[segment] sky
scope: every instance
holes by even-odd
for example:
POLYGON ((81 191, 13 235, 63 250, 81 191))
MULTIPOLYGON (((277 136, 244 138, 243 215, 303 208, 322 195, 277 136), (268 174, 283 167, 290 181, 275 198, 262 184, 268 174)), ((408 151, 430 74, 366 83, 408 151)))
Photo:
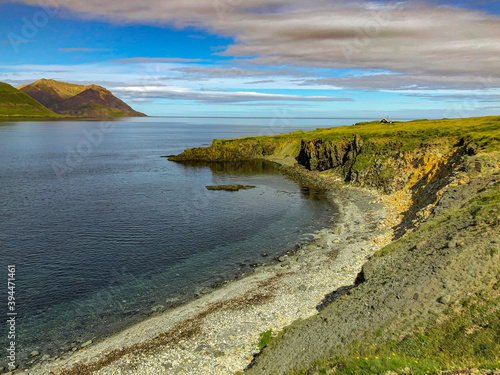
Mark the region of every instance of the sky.
POLYGON ((222 116, 269 117, 273 116, 323 118, 380 118, 388 116, 393 119, 442 118, 500 115, 500 1, 482 0, 411 0, 407 1, 359 0, 103 0, 0 0, 0 80, 17 87, 44 78, 74 83, 103 85, 137 110, 152 116, 222 116))

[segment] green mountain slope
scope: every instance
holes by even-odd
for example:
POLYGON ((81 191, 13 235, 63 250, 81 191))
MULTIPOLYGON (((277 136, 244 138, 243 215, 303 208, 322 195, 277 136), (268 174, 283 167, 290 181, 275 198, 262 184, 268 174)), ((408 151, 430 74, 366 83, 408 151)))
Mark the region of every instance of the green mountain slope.
POLYGON ((94 85, 80 85, 61 82, 53 80, 41 79, 31 84, 22 86, 18 89, 35 99, 58 114, 65 115, 88 117, 143 117, 147 115, 138 112, 116 97, 108 90, 100 86, 94 85))
POLYGON ((8 84, 0 82, 0 116, 19 117, 58 117, 58 115, 41 104, 31 97, 13 87, 8 84))

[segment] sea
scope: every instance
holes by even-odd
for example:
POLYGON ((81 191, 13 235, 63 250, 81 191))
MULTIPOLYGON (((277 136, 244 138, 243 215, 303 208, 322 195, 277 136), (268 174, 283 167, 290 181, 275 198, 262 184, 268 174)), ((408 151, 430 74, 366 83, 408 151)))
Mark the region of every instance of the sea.
MULTIPOLYGON (((256 265, 267 263, 311 238, 312 233, 327 226, 337 213, 322 192, 289 179, 271 163, 260 161, 234 163, 197 163, 179 164, 162 157, 182 152, 186 148, 208 146, 214 139, 276 134, 353 124, 367 119, 325 119, 152 117, 115 120, 0 122, 0 286, 0 311, 7 323, 3 324, 0 339, 3 349, 15 342, 17 361, 22 365, 32 350, 55 356, 90 339, 99 339, 151 315, 176 306, 251 271, 256 265), (255 185, 254 189, 232 192, 207 190, 204 186, 220 184, 255 185), (14 339, 7 338, 14 325, 6 321, 15 316, 14 339)), ((0 365, 6 365, 6 355, 1 355, 0 365)))

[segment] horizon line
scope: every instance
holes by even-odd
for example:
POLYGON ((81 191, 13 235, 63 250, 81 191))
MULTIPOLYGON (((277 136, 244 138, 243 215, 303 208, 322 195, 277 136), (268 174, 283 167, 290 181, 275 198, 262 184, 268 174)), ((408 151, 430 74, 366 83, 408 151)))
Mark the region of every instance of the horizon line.
MULTIPOLYGON (((377 119, 373 119, 373 117, 367 118, 369 117, 291 117, 269 116, 255 116, 257 117, 251 116, 161 116, 163 115, 156 116, 152 115, 147 117, 156 118, 233 118, 256 119, 275 119, 273 118, 282 119, 333 119, 356 120, 369 120, 378 121, 377 119)), ((399 118, 405 120, 412 120, 415 118, 399 118)))

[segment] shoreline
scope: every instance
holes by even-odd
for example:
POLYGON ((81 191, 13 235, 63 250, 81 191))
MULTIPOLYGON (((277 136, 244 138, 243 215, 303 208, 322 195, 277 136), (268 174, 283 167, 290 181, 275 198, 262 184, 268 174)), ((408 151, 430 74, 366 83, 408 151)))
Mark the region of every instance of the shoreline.
MULTIPOLYGON (((252 260, 241 258, 227 273, 215 275, 217 279, 207 277, 205 284, 189 284, 197 287, 191 289, 190 293, 178 294, 172 298, 162 298, 140 310, 133 310, 135 314, 127 315, 119 312, 125 310, 118 304, 114 304, 119 310, 114 318, 108 318, 102 325, 92 325, 90 329, 65 335, 60 334, 47 340, 40 336, 34 336, 33 340, 27 339, 19 345, 16 360, 17 370, 34 368, 38 363, 52 361, 65 356, 86 346, 89 341, 96 343, 114 335, 129 327, 176 308, 182 306, 216 290, 230 282, 243 278, 254 273, 255 268, 272 263, 276 263, 278 258, 285 255, 294 253, 296 248, 311 240, 315 232, 329 225, 331 217, 338 217, 330 202, 323 195, 320 199, 323 207, 321 220, 315 216, 305 223, 296 222, 297 227, 306 224, 307 229, 302 228, 301 234, 282 246, 275 246, 259 252, 258 247, 252 246, 258 253, 252 260), (38 355, 30 355, 34 352, 38 352, 38 355), (45 356, 47 359, 41 362, 45 356)), ((280 179, 287 180, 298 188, 292 201, 296 201, 301 193, 297 182, 284 175, 272 162, 266 162, 280 179)), ((60 324, 56 323, 52 325, 61 332, 65 331, 61 329, 65 323, 60 324)), ((36 327, 39 332, 44 332, 43 326, 31 324, 30 328, 36 327)), ((0 365, 0 373, 3 374, 6 367, 6 363, 0 365)), ((168 284, 155 282, 156 286, 170 287, 168 284)), ((90 315, 95 311, 86 308, 90 315)), ((104 294, 102 299, 109 299, 108 295, 104 294)), ((49 317, 44 321, 49 322, 53 319, 49 317)), ((279 191, 280 195, 287 192, 279 191)), ((21 326, 26 326, 22 320, 21 326)), ((290 232, 294 227, 289 227, 290 232)), ((112 312, 108 310, 110 317, 112 312)), ((26 333, 24 337, 30 337, 26 333)), ((78 304, 84 306, 87 304, 78 304)))
POLYGON ((391 228, 400 218, 399 212, 388 212, 389 201, 372 190, 342 186, 328 177, 293 166, 290 160, 270 160, 279 164, 285 174, 322 188, 329 187, 328 198, 338 206, 340 218, 335 228, 329 227, 321 230, 315 234, 315 239, 307 243, 293 254, 280 257, 278 262, 256 268, 253 273, 227 283, 205 295, 174 308, 147 318, 78 351, 64 354, 58 358, 40 362, 29 369, 29 374, 91 374, 132 374, 136 373, 161 374, 167 373, 188 374, 232 374, 245 368, 254 360, 253 356, 258 352, 257 344, 260 340, 259 334, 271 329, 274 336, 294 321, 315 315, 339 295, 347 292, 367 259, 376 251, 391 241, 393 234, 391 228))

